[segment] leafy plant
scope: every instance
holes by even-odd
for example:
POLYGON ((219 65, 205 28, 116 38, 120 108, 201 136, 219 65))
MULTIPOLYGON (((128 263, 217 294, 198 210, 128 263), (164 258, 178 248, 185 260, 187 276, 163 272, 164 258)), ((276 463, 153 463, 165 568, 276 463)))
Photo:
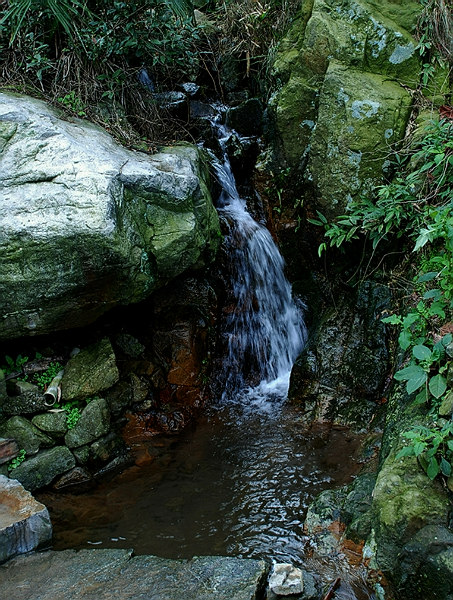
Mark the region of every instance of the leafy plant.
POLYGON ((434 480, 440 473, 446 477, 450 477, 453 470, 453 422, 450 421, 442 425, 435 424, 432 428, 422 426, 418 426, 409 431, 404 433, 404 437, 410 440, 410 444, 405 446, 396 456, 397 459, 407 456, 413 456, 417 457, 421 465, 430 479, 434 480))
POLYGON ((80 98, 76 96, 75 92, 72 91, 62 97, 59 97, 58 100, 64 107, 68 109, 75 114, 80 117, 86 117, 86 113, 82 102, 80 98))
POLYGON ((9 355, 5 355, 6 365, 2 365, 1 369, 3 370, 5 374, 9 374, 17 371, 22 370, 23 365, 27 363, 29 359, 28 356, 22 356, 20 353, 15 360, 9 355))
POLYGON ((24 462, 24 461, 26 457, 26 451, 22 448, 19 452, 18 456, 14 458, 9 462, 8 467, 8 471, 10 472, 24 462))
POLYGON ((81 416, 81 412, 79 408, 75 406, 76 407, 66 404, 62 406, 66 413, 66 424, 69 430, 74 428, 78 422, 81 416))
POLYGON ((58 362, 51 363, 47 369, 42 373, 36 373, 33 377, 33 381, 42 391, 46 391, 45 390, 59 372, 64 367, 58 362))

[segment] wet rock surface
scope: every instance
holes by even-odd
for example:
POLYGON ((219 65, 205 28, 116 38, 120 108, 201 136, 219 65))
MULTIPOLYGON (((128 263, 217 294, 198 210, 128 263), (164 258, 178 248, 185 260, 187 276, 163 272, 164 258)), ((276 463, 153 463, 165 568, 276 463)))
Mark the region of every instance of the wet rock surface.
POLYGON ((0 567, 0 583, 2 591, 9 600, 98 600, 115 598, 119 600, 137 600, 144 598, 151 600, 229 600, 256 600, 265 584, 268 568, 263 561, 218 557, 196 557, 190 560, 172 560, 150 556, 133 556, 130 550, 82 550, 77 552, 69 550, 61 552, 50 551, 14 559, 0 567))
POLYGON ((44 505, 35 500, 32 496, 19 482, 0 475, 0 564, 18 554, 29 552, 43 545, 49 544, 52 538, 52 528, 48 511, 44 505))
POLYGON ((218 243, 219 229, 217 216, 208 187, 209 178, 203 153, 195 146, 186 144, 163 149, 159 154, 151 156, 123 148, 101 128, 82 121, 69 122, 62 120, 57 112, 42 102, 28 97, 2 93, 0 97, 0 136, 3 141, 0 165, 0 185, 3 189, 3 209, 1 217, 0 303, 1 307, 0 338, 6 339, 47 333, 91 323, 113 306, 137 302, 149 296, 151 292, 189 268, 202 267, 213 259, 218 243))

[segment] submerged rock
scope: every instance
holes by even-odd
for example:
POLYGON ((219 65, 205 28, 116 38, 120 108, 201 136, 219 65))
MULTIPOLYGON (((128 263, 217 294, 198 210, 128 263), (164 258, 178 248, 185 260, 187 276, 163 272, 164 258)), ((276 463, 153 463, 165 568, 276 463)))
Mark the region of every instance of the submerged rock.
POLYGON ((46 333, 90 323, 113 306, 141 301, 158 287, 189 268, 202 266, 214 256, 219 240, 218 218, 208 190, 208 176, 203 152, 193 145, 174 146, 152 156, 130 151, 120 146, 101 128, 82 121, 68 122, 61 119, 56 111, 40 101, 3 92, 0 96, 0 187, 2 191, 2 211, 0 217, 0 339, 46 333))
POLYGON ((47 507, 35 500, 32 496, 19 482, 0 475, 0 563, 20 554, 29 552, 45 544, 50 544, 52 537, 52 527, 47 507))

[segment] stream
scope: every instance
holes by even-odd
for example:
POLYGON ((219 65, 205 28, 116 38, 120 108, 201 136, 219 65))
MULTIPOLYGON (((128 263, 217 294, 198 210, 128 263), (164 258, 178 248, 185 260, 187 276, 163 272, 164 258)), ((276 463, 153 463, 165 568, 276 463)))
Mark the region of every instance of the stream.
MULTIPOLYGON (((303 347, 306 336, 303 318, 303 306, 293 301, 290 286, 284 275, 284 262, 269 232, 249 214, 245 202, 238 194, 225 151, 223 158, 215 167, 222 190, 218 203, 218 211, 227 231, 225 245, 229 253, 231 290, 234 308, 226 312, 222 332, 226 354, 221 372, 215 374, 217 399, 197 422, 176 437, 157 435, 136 447, 136 465, 80 496, 66 493, 41 493, 40 498, 50 510, 54 527, 54 549, 93 547, 133 548, 137 554, 152 554, 169 558, 189 558, 195 555, 221 555, 262 558, 301 565, 310 549, 310 542, 303 530, 303 522, 309 504, 322 490, 349 482, 358 468, 356 453, 361 440, 346 429, 325 427, 306 432, 297 409, 286 404, 291 366, 303 347)), ((229 134, 225 127, 214 122, 222 149, 229 134)), ((344 598, 368 598, 349 592, 344 598)))

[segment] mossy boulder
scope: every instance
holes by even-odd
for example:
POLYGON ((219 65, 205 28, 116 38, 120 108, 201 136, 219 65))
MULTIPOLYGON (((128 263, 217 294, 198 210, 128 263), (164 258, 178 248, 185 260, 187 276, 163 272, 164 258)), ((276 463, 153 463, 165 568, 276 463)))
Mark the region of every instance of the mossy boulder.
POLYGON ((308 163, 307 176, 312 181, 321 211, 329 215, 344 211, 350 201, 357 198, 361 192, 370 192, 374 187, 382 182, 392 146, 403 137, 411 109, 412 98, 404 88, 381 75, 360 71, 331 60, 320 92, 317 123, 311 138, 311 149, 308 163))
POLYGON ((405 88, 416 88, 420 77, 420 63, 416 50, 417 41, 411 35, 422 7, 415 2, 393 2, 385 0, 381 3, 350 0, 304 0, 300 13, 281 46, 273 67, 277 88, 269 104, 268 142, 272 150, 266 157, 265 164, 272 172, 289 165, 299 177, 300 181, 329 216, 341 213, 350 199, 382 179, 385 162, 392 146, 402 138, 410 114, 411 98, 405 88))
POLYGON ((2 207, 0 222, 0 339, 48 333, 89 324, 113 306, 141 301, 153 291, 189 268, 200 268, 214 258, 220 237, 218 218, 211 200, 206 155, 195 146, 187 144, 167 148, 152 156, 124 149, 104 130, 85 121, 65 122, 56 111, 39 100, 7 93, 0 93, 0 186, 2 190, 2 207))
POLYGON ((49 412, 37 415, 32 420, 32 424, 52 438, 58 438, 63 436, 67 431, 67 415, 65 411, 59 412, 49 412))
POLYGON ((65 367, 63 378, 61 384, 63 402, 73 400, 84 399, 94 396, 115 385, 119 380, 119 374, 116 362, 116 358, 111 344, 109 338, 104 338, 98 342, 82 350, 68 361, 65 367))

